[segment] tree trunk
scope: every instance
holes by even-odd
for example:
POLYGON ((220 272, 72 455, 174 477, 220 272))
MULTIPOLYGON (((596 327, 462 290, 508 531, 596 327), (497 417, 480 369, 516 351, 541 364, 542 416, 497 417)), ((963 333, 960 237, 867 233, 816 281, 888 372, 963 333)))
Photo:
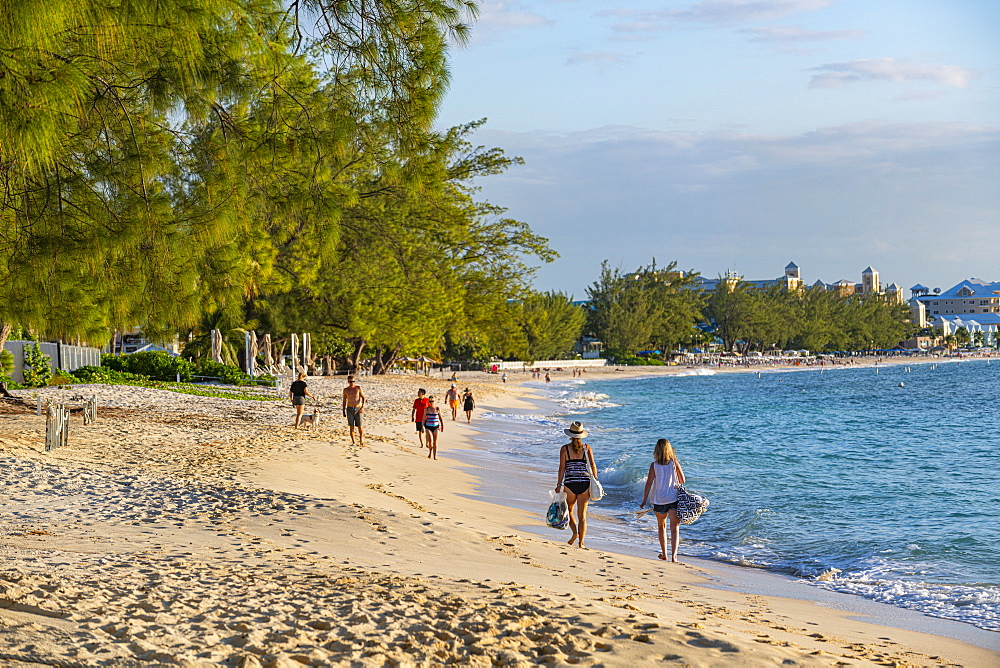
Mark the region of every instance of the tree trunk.
POLYGON ((350 357, 349 364, 351 372, 358 373, 360 364, 361 357, 366 345, 366 339, 359 338, 354 340, 354 350, 350 357))
POLYGON ((378 375, 382 375, 386 374, 396 360, 401 349, 401 345, 391 349, 387 347, 376 355, 376 372, 378 375))
POLYGON ((12 330, 12 324, 7 322, 0 322, 0 350, 3 350, 4 346, 8 339, 12 330))
POLYGON ((329 355, 323 355, 319 356, 322 362, 323 371, 322 376, 328 376, 332 375, 331 370, 333 366, 333 357, 329 355))

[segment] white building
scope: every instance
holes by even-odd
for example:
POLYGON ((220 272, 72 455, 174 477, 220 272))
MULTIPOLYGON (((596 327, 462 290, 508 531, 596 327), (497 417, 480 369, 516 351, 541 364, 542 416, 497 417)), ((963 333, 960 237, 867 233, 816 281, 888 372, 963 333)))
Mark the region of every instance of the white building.
POLYGON ((914 324, 923 327, 931 326, 942 330, 944 336, 951 333, 964 326, 969 332, 983 331, 984 335, 988 332, 995 336, 997 326, 1000 326, 1000 282, 989 282, 976 278, 970 278, 943 292, 931 290, 919 284, 911 288, 911 309, 914 324))

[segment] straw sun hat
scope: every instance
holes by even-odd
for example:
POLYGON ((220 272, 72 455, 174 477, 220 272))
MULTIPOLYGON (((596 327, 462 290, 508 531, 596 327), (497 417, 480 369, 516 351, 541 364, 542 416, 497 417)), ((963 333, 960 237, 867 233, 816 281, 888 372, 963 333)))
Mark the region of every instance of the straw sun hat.
POLYGON ((588 432, 585 430, 580 422, 573 422, 569 429, 564 429, 564 433, 569 437, 582 439, 588 437, 588 432))

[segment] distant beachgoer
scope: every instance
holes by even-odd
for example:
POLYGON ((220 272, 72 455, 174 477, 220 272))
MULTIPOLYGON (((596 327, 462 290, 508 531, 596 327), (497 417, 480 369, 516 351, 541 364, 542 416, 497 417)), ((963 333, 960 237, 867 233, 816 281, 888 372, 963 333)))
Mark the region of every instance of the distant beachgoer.
POLYGON ((459 394, 454 383, 452 383, 450 388, 445 394, 445 398, 452 412, 452 417, 453 421, 457 420, 457 416, 459 400, 459 394))
POLYGON ((351 444, 355 444, 354 430, 356 426, 358 430, 358 445, 363 447, 363 430, 361 418, 366 399, 360 387, 355 384, 355 376, 348 376, 347 381, 348 385, 343 391, 343 395, 342 406, 343 414, 347 419, 350 432, 351 444))
POLYGON ((505 371, 502 375, 502 382, 506 384, 507 380, 508 377, 505 371))
POLYGON ((659 543, 661 548, 658 559, 667 560, 665 529, 665 521, 670 518, 670 544, 671 548, 669 561, 678 563, 677 554, 679 546, 679 519, 677 513, 677 487, 685 482, 685 477, 670 441, 661 438, 656 443, 653 454, 654 460, 650 465, 640 510, 651 500, 656 518, 659 543))
POLYGON ((449 380, 451 382, 457 382, 457 374, 454 370, 449 380))
POLYGON ((471 414, 475 407, 475 403, 472 392, 466 387, 463 396, 463 409, 466 415, 468 423, 471 423, 471 414))
POLYGON ((424 429, 426 433, 426 438, 427 448, 429 449, 428 458, 437 459, 438 431, 444 432, 444 421, 439 409, 435 404, 434 397, 432 396, 427 398, 428 404, 424 416, 424 429))
POLYGON ((551 382, 551 378, 549 373, 547 372, 546 371, 545 378, 545 382, 547 383, 551 382))
POLYGON ((580 422, 573 422, 569 428, 563 431, 570 439, 570 443, 563 445, 560 451, 558 477, 559 481, 555 488, 555 492, 559 492, 561 488, 565 487, 567 505, 569 512, 569 527, 571 531, 570 545, 577 541, 579 547, 583 548, 586 531, 586 511, 590 496, 590 476, 588 471, 593 472, 596 480, 597 472, 591 447, 581 440, 589 435, 580 422), (577 517, 573 516, 574 506, 576 507, 577 517))
POLYGON ((418 389, 417 397, 414 401, 411 411, 411 421, 415 423, 418 436, 418 441, 422 447, 424 444, 424 429, 423 425, 425 413, 428 402, 425 389, 418 389))
POLYGON ((299 373, 297 380, 291 383, 289 390, 289 398, 296 411, 294 427, 299 428, 307 396, 308 398, 315 398, 308 392, 306 380, 306 373, 299 373))

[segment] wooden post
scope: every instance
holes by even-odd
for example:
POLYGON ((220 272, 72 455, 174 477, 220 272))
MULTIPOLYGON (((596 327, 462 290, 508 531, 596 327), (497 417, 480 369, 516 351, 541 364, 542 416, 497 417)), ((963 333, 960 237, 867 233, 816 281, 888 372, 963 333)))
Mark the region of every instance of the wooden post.
POLYGON ((293 382, 297 377, 296 369, 297 371, 298 339, 298 334, 292 333, 290 337, 291 341, 291 372, 293 382))
POLYGON ((307 373, 309 373, 309 368, 312 357, 311 346, 311 333, 302 333, 302 364, 303 370, 307 373))
POLYGON ((70 413, 69 409, 61 405, 49 405, 47 409, 45 451, 49 452, 56 448, 67 445, 68 441, 69 419, 70 413))
POLYGON ((95 395, 91 399, 87 400, 84 410, 84 424, 87 425, 96 421, 97 415, 97 400, 95 395))

